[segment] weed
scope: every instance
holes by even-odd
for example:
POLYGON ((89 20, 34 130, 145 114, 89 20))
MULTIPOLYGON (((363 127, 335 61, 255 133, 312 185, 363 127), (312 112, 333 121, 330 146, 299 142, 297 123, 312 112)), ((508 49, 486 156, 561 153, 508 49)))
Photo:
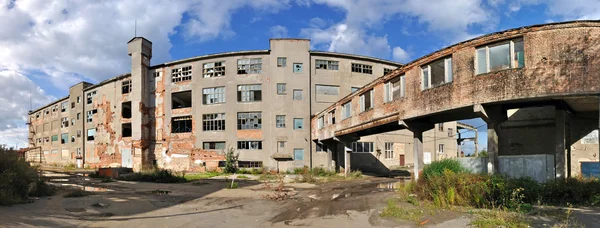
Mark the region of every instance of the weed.
POLYGON ((278 177, 275 175, 273 175, 269 173, 264 173, 259 176, 259 180, 261 181, 265 181, 274 180, 278 177))
POLYGON ((231 182, 233 183, 228 183, 227 186, 228 189, 237 189, 239 187, 238 182, 231 182))
POLYGON ((73 163, 69 163, 63 167, 65 168, 63 169, 68 170, 73 170, 77 168, 75 164, 73 163))
POLYGON ((213 171, 211 172, 199 173, 187 174, 183 177, 188 181, 193 181, 203 179, 208 179, 217 176, 222 175, 224 174, 217 172, 213 171))
POLYGON ((0 146, 0 205, 12 205, 12 204, 28 202, 28 195, 41 196, 50 195, 54 193, 53 189, 45 183, 43 179, 39 177, 36 167, 31 166, 13 150, 0 146))
POLYGON ((244 175, 239 175, 235 178, 242 179, 248 179, 248 177, 244 175))
POLYGON ((90 195, 93 193, 85 191, 80 189, 76 189, 67 194, 62 197, 67 198, 73 198, 82 197, 90 195))
POLYGON ((462 166, 459 161, 452 159, 445 159, 437 161, 431 162, 431 164, 427 165, 423 168, 423 177, 428 178, 436 176, 440 176, 443 174, 444 170, 449 170, 455 173, 461 173, 467 171, 462 166))
POLYGON ((361 171, 359 170, 354 170, 356 171, 352 171, 349 176, 349 178, 354 179, 359 179, 363 177, 363 175, 361 171))
POLYGON ((152 182, 161 183, 182 183, 187 181, 185 177, 174 175, 170 170, 157 169, 153 169, 155 170, 144 171, 130 174, 126 175, 122 175, 118 177, 119 180, 130 181, 152 182))
POLYGON ((420 203, 419 203, 417 198, 413 196, 408 196, 407 198, 407 202, 410 203, 415 206, 420 206, 420 203))
POLYGON ((285 188, 283 180, 284 176, 279 174, 277 175, 276 176, 278 185, 274 186, 270 183, 266 181, 263 184, 266 189, 271 190, 272 194, 264 195, 263 197, 267 199, 275 200, 276 201, 280 201, 285 200, 291 198, 292 194, 285 188))
POLYGON ((404 220, 406 220, 418 222, 422 219, 424 215, 424 211, 419 209, 409 209, 398 206, 396 200, 391 199, 387 201, 387 205, 383 210, 380 216, 385 217, 392 217, 404 220))
POLYGON ((512 227, 517 228, 524 227, 529 227, 529 225, 522 214, 514 212, 509 211, 505 209, 496 209, 492 210, 486 210, 478 211, 476 217, 472 222, 471 225, 478 227, 486 228, 499 227, 512 227))

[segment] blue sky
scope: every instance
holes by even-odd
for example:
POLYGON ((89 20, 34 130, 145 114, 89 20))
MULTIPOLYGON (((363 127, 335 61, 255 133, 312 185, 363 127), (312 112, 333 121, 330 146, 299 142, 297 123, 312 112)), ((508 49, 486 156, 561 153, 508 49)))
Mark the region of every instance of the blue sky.
MULTIPOLYGON (((0 95, 0 144, 25 146, 27 133, 25 118, 31 97, 33 109, 66 95, 69 86, 83 80, 95 83, 128 71, 130 62, 126 52, 126 42, 134 35, 134 24, 137 19, 137 34, 153 41, 153 64, 205 54, 243 50, 268 49, 268 39, 274 37, 298 37, 311 39, 311 49, 367 55, 405 63, 452 44, 484 34, 527 25, 570 20, 600 18, 600 0, 415 0, 219 0, 171 1, 166 0, 94 1, 0 0, 0 58, 0 75, 4 90, 0 95)), ((480 126, 484 123, 479 120, 466 121, 473 126, 480 126)), ((483 131, 479 138, 486 139, 483 131)), ((484 139, 479 145, 486 145, 484 139)), ((479 129, 485 131, 485 126, 479 129)))

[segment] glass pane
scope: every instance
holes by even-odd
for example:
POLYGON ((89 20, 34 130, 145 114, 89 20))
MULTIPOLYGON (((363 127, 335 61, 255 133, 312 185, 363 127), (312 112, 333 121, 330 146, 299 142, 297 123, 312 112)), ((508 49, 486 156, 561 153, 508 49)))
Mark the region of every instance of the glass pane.
POLYGON ((448 58, 445 60, 446 64, 446 80, 447 78, 446 82, 452 82, 453 80, 452 63, 452 58, 448 58))
POLYGON ((422 88, 426 89, 427 87, 428 89, 429 83, 429 70, 427 66, 423 68, 422 69, 422 77, 423 75, 422 82, 422 88))
POLYGON ((504 44, 492 47, 489 47, 490 69, 490 71, 495 71, 499 70, 508 69, 510 68, 510 57, 509 44, 507 43, 508 44, 504 44))
POLYGON ((477 50, 476 57, 477 61, 476 65, 477 69, 477 74, 485 73, 487 72, 486 53, 486 48, 482 48, 477 50))
POLYGON ((294 149, 294 160, 303 160, 304 156, 304 150, 302 149, 294 149))
POLYGON ((520 68, 524 67, 524 50, 523 41, 521 40, 519 41, 514 41, 514 58, 513 67, 516 68, 520 68))

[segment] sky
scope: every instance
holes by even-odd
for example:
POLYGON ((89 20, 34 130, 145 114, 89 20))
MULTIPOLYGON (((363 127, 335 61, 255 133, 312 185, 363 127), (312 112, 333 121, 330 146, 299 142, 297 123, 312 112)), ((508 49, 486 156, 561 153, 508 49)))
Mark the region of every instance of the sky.
MULTIPOLYGON (((311 49, 365 55, 405 63, 455 43, 489 33, 528 25, 582 19, 600 19, 600 0, 334 0, 206 0, 186 1, 132 0, 125 1, 29 0, 0 0, 0 114, 0 144, 23 147, 27 144, 27 112, 67 95, 69 87, 83 80, 94 83, 128 72, 130 63, 126 44, 136 33, 153 41, 153 64, 200 55, 231 51, 269 49, 269 38, 291 37, 311 39, 311 49)), ((485 126, 482 120, 468 120, 469 125, 480 126, 480 145, 485 147, 485 126)))

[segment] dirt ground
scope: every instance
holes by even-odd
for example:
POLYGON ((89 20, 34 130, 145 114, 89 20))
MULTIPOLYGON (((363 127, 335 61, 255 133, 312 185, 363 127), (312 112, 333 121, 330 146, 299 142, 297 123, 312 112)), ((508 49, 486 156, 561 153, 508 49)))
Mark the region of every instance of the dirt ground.
MULTIPOLYGON (((293 195, 289 200, 277 201, 266 199, 275 193, 261 182, 249 180, 239 181, 239 189, 227 189, 229 182, 225 180, 211 179, 182 184, 164 184, 122 181, 106 183, 78 174, 45 173, 51 178, 53 183, 73 188, 82 188, 94 194, 75 198, 63 198, 64 194, 73 191, 65 188, 53 197, 43 197, 32 203, 0 208, 0 227, 235 227, 410 227, 418 227, 416 222, 380 218, 379 214, 385 206, 388 199, 396 197, 394 189, 400 183, 398 179, 374 177, 350 181, 344 181, 320 184, 292 183, 286 185, 293 195)), ((467 227, 472 218, 466 214, 454 213, 447 216, 442 215, 431 218, 425 227, 467 227)))

